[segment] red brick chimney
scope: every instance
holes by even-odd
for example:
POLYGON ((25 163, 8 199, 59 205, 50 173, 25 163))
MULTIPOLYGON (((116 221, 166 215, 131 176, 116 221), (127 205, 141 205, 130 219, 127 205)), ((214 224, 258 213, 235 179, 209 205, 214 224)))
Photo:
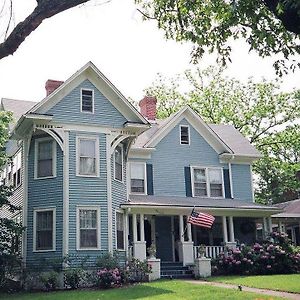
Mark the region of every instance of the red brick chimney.
POLYGON ((64 83, 63 81, 60 81, 48 79, 46 82, 45 86, 46 92, 46 96, 50 95, 53 91, 55 91, 58 87, 64 83))
POLYGON ((139 103, 141 115, 142 114, 146 119, 151 120, 155 120, 156 118, 156 105, 157 101, 156 97, 152 96, 145 96, 139 103))

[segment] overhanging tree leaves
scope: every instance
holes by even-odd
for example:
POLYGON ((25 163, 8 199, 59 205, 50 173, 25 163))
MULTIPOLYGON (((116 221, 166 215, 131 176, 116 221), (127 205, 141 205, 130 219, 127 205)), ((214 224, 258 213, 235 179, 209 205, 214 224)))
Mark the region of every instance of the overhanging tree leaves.
POLYGON ((158 116, 164 118, 188 103, 206 122, 218 124, 223 123, 232 125, 242 133, 254 145, 262 152, 265 157, 255 164, 254 169, 259 178, 256 193, 256 199, 261 202, 271 201, 275 203, 296 198, 298 190, 300 190, 300 180, 296 179, 300 169, 300 129, 298 123, 300 116, 300 97, 299 92, 285 93, 280 92, 278 83, 264 81, 257 83, 250 79, 245 83, 223 76, 222 70, 211 67, 205 70, 186 71, 184 76, 169 80, 160 76, 156 82, 145 91, 149 95, 156 96, 158 100, 158 116))
POLYGON ((300 2, 293 0, 229 0, 209 0, 205 1, 201 0, 136 0, 145 19, 155 19, 158 23, 158 27, 165 31, 165 36, 169 39, 192 42, 194 46, 192 56, 195 61, 202 57, 205 52, 216 52, 220 55, 218 59, 224 64, 230 61, 231 45, 232 40, 243 38, 249 45, 249 51, 254 50, 262 57, 267 57, 278 53, 279 55, 274 64, 276 71, 280 74, 294 68, 300 64, 296 61, 292 60, 292 56, 300 53, 299 41, 300 27, 300 2))
MULTIPOLYGON (((21 261, 20 258, 20 251, 19 244, 20 238, 23 228, 21 224, 17 224, 15 221, 8 217, 7 213, 2 213, 5 211, 11 213, 17 212, 20 208, 13 205, 9 200, 9 198, 12 194, 12 187, 8 186, 1 182, 0 187, 0 208, 1 212, 0 223, 0 289, 5 288, 7 280, 16 266, 20 266, 21 261)), ((6 156, 5 147, 9 134, 9 124, 12 119, 10 114, 6 112, 0 112, 0 170, 2 170, 5 164, 9 162, 9 158, 6 156)))

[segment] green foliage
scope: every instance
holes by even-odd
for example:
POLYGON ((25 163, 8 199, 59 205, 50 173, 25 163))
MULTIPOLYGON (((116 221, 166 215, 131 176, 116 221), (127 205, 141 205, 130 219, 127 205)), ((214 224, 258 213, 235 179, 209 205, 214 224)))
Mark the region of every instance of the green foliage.
POLYGON ((76 289, 80 286, 81 282, 85 279, 85 273, 83 269, 79 268, 76 268, 72 269, 66 269, 64 272, 64 282, 65 286, 70 288, 72 289, 76 289))
POLYGON ((214 266, 213 269, 215 273, 231 275, 235 274, 244 275, 274 274, 297 273, 300 271, 300 253, 295 253, 290 241, 284 233, 280 234, 275 232, 271 234, 271 241, 266 241, 261 244, 257 243, 250 247, 244 247, 240 250, 227 250, 226 253, 221 253, 217 259, 213 261, 214 266))
POLYGON ((233 125, 238 130, 263 154, 263 158, 256 162, 253 169, 258 176, 256 195, 257 201, 264 203, 271 201, 275 203, 297 198, 297 192, 300 188, 299 174, 300 170, 300 128, 296 121, 300 119, 300 91, 295 91, 288 93, 279 92, 279 81, 271 82, 264 81, 257 83, 250 78, 246 84, 232 78, 225 77, 222 68, 210 67, 204 70, 198 69, 193 71, 189 70, 182 75, 175 78, 167 79, 160 75, 153 85, 145 90, 146 94, 156 96, 158 103, 158 117, 165 118, 186 105, 190 106, 208 123, 233 125))
POLYGON ((110 253, 105 254, 102 256, 98 257, 96 262, 96 266, 101 269, 114 269, 119 267, 119 259, 117 251, 116 253, 115 251, 113 255, 110 253))
POLYGON ((44 287, 47 291, 54 290, 58 287, 58 278, 59 274, 58 273, 54 271, 49 271, 51 272, 44 272, 40 274, 40 280, 44 286, 44 287))
POLYGON ((282 74, 290 69, 292 70, 300 64, 297 61, 292 59, 292 56, 300 53, 298 35, 300 32, 300 4, 295 4, 297 1, 289 0, 276 0, 272 1, 250 0, 235 1, 217 0, 210 0, 204 1, 200 0, 188 1, 158 0, 135 0, 139 7, 145 19, 155 19, 158 23, 158 27, 164 31, 167 39, 172 39, 178 41, 187 41, 193 44, 192 56, 194 61, 200 60, 204 53, 212 53, 216 52, 218 55, 218 61, 225 65, 230 59, 230 55, 232 50, 231 45, 233 40, 243 39, 249 46, 249 51, 255 50, 262 57, 267 57, 276 54, 277 56, 274 66, 278 74, 282 74))

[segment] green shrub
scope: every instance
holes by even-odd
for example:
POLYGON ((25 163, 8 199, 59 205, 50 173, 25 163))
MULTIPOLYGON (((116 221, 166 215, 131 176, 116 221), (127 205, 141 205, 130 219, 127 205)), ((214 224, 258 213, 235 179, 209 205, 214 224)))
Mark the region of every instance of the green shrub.
POLYGON ((147 275, 151 273, 151 266, 145 261, 141 261, 137 259, 133 258, 125 267, 123 272, 122 275, 124 282, 142 282, 147 280, 147 275))
POLYGON ((122 284, 121 283, 121 274, 119 269, 118 268, 112 269, 108 269, 104 268, 96 272, 96 286, 102 288, 108 288, 122 284))
POLYGON ((66 269, 64 272, 64 284, 67 288, 76 289, 77 289, 85 278, 85 272, 80 268, 76 268, 72 269, 66 269))
POLYGON ((49 271, 51 272, 44 272, 40 274, 40 280, 44 286, 45 289, 48 290, 55 290, 58 286, 58 278, 59 274, 58 273, 54 271, 49 271))
POLYGON ((111 270, 119 267, 120 265, 119 260, 118 253, 115 252, 113 255, 110 253, 105 254, 102 256, 97 258, 96 266, 100 269, 106 269, 111 270))

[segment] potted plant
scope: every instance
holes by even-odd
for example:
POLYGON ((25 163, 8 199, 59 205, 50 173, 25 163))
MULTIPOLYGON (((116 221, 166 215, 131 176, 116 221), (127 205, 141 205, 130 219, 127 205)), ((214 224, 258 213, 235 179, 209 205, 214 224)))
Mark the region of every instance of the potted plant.
POLYGON ((201 244, 198 249, 198 257, 203 258, 205 257, 205 245, 203 244, 201 244))
POLYGON ((151 244, 151 246, 147 248, 149 255, 150 258, 156 258, 156 248, 154 244, 151 244))

